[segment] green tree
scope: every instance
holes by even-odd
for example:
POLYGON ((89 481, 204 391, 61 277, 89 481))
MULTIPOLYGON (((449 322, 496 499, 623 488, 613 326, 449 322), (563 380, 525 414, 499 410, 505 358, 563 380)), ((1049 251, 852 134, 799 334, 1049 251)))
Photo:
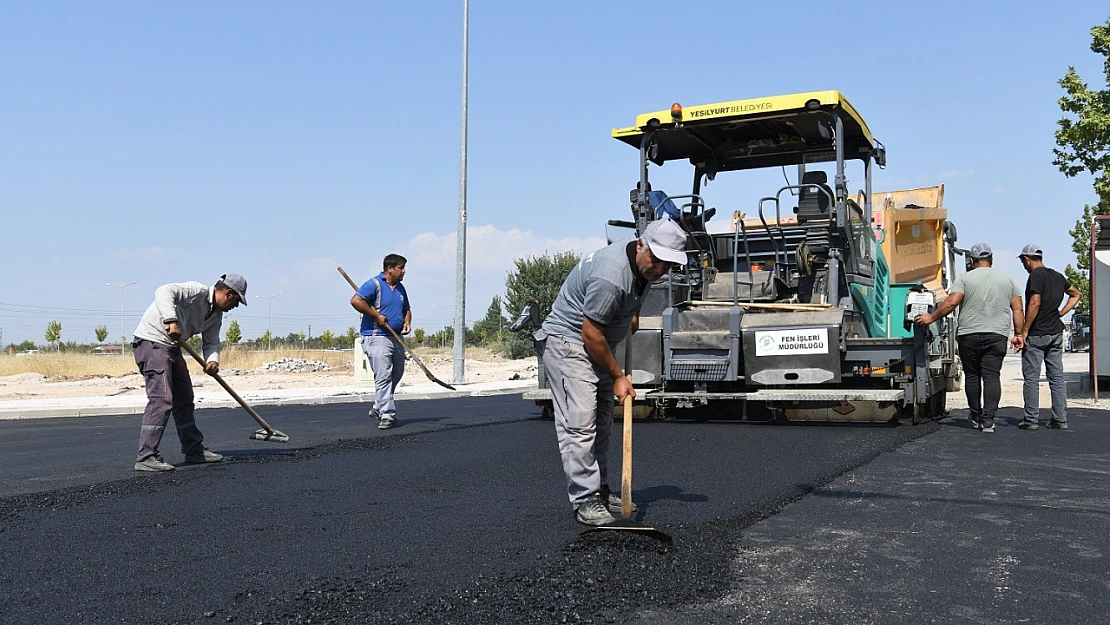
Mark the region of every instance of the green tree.
POLYGON ((1058 147, 1053 150, 1056 158, 1053 162, 1067 177, 1073 177, 1085 171, 1095 176, 1094 186, 1102 204, 1110 202, 1110 119, 1110 18, 1106 24, 1092 28, 1092 51, 1105 57, 1104 66, 1105 81, 1109 87, 1102 90, 1092 90, 1080 77, 1073 66, 1069 68, 1064 78, 1057 81, 1067 93, 1057 101, 1066 115, 1057 122, 1059 127, 1055 134, 1058 147))
POLYGON ((422 328, 417 328, 413 330, 412 341, 415 345, 423 345, 425 341, 426 337, 425 332, 422 328))
POLYGON ((1094 215, 1110 215, 1110 202, 1101 202, 1096 206, 1085 205, 1082 218, 1076 221, 1075 228, 1068 232, 1073 237, 1072 250, 1076 254, 1077 262, 1076 268, 1069 264, 1065 267, 1064 273, 1070 283, 1078 288, 1082 292, 1082 296, 1074 311, 1081 314, 1089 313, 1090 305, 1090 283, 1089 279, 1091 266, 1090 252, 1092 223, 1094 215))
POLYGON ((329 329, 324 331, 319 337, 322 344, 325 348, 329 347, 335 342, 336 338, 333 332, 329 329))
POLYGON ((1072 178, 1086 171, 1095 177, 1094 187, 1099 200, 1095 206, 1085 205, 1082 218, 1076 222, 1075 228, 1069 232, 1073 238, 1072 248, 1077 257, 1077 268, 1067 264, 1064 273, 1071 283, 1082 291, 1083 296, 1076 308, 1077 312, 1083 313, 1089 310, 1090 239, 1093 215, 1110 215, 1110 18, 1105 24, 1091 28, 1092 42, 1090 50, 1105 57, 1104 68, 1106 88, 1102 90, 1093 90, 1080 78, 1073 65, 1058 83, 1067 93, 1059 99, 1059 105, 1065 116, 1058 121, 1058 129, 1055 134, 1057 146, 1053 151, 1055 158, 1053 162, 1065 176, 1072 178))
POLYGON ((193 349, 199 353, 201 353, 202 345, 202 340, 200 335, 194 335, 186 341, 193 349))
POLYGON ((55 320, 48 323, 45 334, 45 339, 51 343, 55 343, 60 340, 62 328, 61 324, 55 320))
POLYGON ((266 346, 267 350, 271 345, 272 335, 269 329, 260 337, 261 344, 266 346))
POLYGON ((343 337, 345 345, 353 347, 358 339, 360 332, 355 327, 351 326, 343 337))
POLYGON ((109 332, 106 326, 100 325, 95 328, 94 332, 98 342, 103 343, 107 336, 109 332))
POLYGON ((503 317, 501 295, 495 295, 483 319, 475 323, 472 329, 474 337, 478 344, 487 345, 501 341, 506 328, 511 324, 503 317))
MULTIPOLYGON (((536 300, 540 302, 540 318, 544 318, 549 313, 563 283, 582 257, 570 251, 549 255, 514 259, 515 269, 510 271, 506 279, 505 309, 507 310, 509 319, 515 319, 529 301, 536 300)), ((534 354, 534 330, 525 330, 514 334, 510 334, 503 343, 502 348, 506 355, 513 358, 521 358, 534 354)))
POLYGON ((242 339, 242 332, 237 320, 232 320, 229 325, 225 335, 227 342, 232 345, 238 344, 242 339))

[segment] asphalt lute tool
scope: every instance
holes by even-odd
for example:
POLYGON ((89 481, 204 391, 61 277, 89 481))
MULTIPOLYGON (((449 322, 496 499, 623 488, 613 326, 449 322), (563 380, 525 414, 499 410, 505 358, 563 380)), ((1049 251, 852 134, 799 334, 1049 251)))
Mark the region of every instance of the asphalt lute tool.
MULTIPOLYGON (((274 429, 221 378, 218 374, 210 374, 250 415, 262 428, 254 432, 249 438, 269 442, 288 442, 289 438, 286 434, 274 429)), ((177 343, 188 352, 203 368, 206 364, 203 358, 186 342, 179 339, 177 343)))
MULTIPOLYGON (((633 520, 632 515, 632 427, 633 397, 630 393, 623 400, 623 445, 622 468, 621 497, 621 518, 610 524, 599 526, 587 531, 625 531, 638 532, 655 539, 667 543, 672 543, 672 537, 659 529, 633 520)), ((632 332, 625 337, 625 369, 628 374, 629 382, 632 383, 630 363, 632 332)))

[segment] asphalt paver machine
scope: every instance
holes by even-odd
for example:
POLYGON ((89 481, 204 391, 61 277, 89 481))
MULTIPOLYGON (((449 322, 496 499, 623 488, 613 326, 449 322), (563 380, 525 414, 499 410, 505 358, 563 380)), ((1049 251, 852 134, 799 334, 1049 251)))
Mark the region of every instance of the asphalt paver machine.
MULTIPOLYGON (((824 91, 669 109, 637 116, 634 126, 613 129, 613 137, 639 150, 639 179, 629 195, 633 219, 608 222, 638 236, 651 221, 668 215, 688 230, 687 263, 650 285, 630 347, 617 346, 616 355, 627 354, 640 412, 655 416, 802 421, 917 422, 943 415, 946 391, 959 388, 960 378, 952 316, 925 328, 911 323, 913 316, 936 307, 955 275, 956 233, 942 206, 943 187, 880 194, 881 207, 873 202, 872 170, 886 165, 885 147, 873 137, 862 117, 838 91, 824 91), (717 211, 708 205, 706 190, 718 177, 762 169, 781 170, 785 178, 745 212, 734 211, 731 225, 715 232, 706 227, 717 211), (652 186, 652 172, 677 165, 692 168, 692 190, 672 196, 652 186), (863 188, 851 193, 845 167, 862 164, 863 188)), ((524 395, 549 409, 551 396, 542 386, 524 395)))

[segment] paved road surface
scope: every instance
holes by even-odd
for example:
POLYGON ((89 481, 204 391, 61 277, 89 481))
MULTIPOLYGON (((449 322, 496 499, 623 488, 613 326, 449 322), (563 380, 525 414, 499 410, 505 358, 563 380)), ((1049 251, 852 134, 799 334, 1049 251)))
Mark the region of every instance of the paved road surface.
MULTIPOLYGON (((167 476, 130 472, 139 423, 135 416, 0 422, 0 623, 332 623, 739 622, 770 623, 1013 622, 1095 622, 1110 611, 1106 554, 1110 549, 1104 450, 1110 435, 1105 413, 1074 414, 1072 432, 1024 432, 1005 426, 993 437, 970 431, 959 422, 913 427, 766 426, 731 423, 637 422, 635 491, 643 519, 664 528, 676 538, 670 547, 636 536, 581 532, 570 519, 551 423, 515 396, 407 402, 402 427, 379 433, 353 405, 272 408, 264 416, 294 439, 285 446, 245 440, 254 427, 248 416, 227 409, 199 413, 210 446, 237 458, 219 466, 185 467, 167 476)), ((172 432, 163 444, 167 460, 180 462, 172 432)))

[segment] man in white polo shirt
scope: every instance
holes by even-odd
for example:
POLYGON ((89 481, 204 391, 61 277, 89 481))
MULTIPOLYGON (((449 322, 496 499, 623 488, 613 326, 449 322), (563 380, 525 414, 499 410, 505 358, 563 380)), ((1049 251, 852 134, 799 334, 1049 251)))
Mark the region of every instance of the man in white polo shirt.
POLYGON ((609 489, 607 460, 614 396, 622 402, 626 396, 636 396, 632 385, 614 356, 613 350, 637 324, 643 294, 651 283, 667 273, 673 265, 686 263, 686 232, 668 217, 651 222, 637 241, 615 243, 586 256, 569 274, 548 316, 535 336, 537 341, 543 341, 543 362, 553 397, 556 430, 568 487, 568 496, 578 522, 593 526, 615 522, 610 510, 620 506, 620 496, 609 489))

